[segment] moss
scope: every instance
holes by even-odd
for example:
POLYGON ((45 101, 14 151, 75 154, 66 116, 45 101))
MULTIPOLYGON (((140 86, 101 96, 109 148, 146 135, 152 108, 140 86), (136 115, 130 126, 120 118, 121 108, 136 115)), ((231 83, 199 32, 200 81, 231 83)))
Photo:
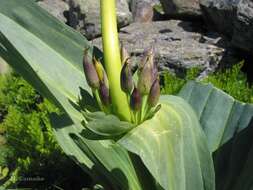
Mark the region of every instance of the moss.
POLYGON ((246 75, 241 71, 242 65, 243 67, 243 62, 240 63, 235 65, 230 69, 224 71, 220 71, 215 74, 211 75, 207 78, 202 81, 206 83, 210 82, 211 83, 218 88, 222 89, 224 91, 229 94, 236 99, 240 101, 249 103, 253 103, 253 87, 248 84, 246 75))
POLYGON ((199 75, 200 69, 196 67, 194 68, 190 68, 192 69, 187 70, 185 78, 180 78, 173 74, 168 72, 164 72, 162 75, 162 79, 163 83, 161 91, 162 94, 170 94, 174 95, 178 94, 178 93, 185 84, 186 84, 187 80, 193 80, 197 77, 198 73, 199 75))
MULTIPOLYGON (((243 64, 242 62, 240 63, 235 65, 230 69, 225 70, 223 71, 219 71, 209 76, 205 79, 200 82, 207 83, 211 83, 218 88, 222 89, 224 91, 229 94, 236 99, 240 101, 249 103, 253 103, 253 87, 249 85, 247 81, 247 77, 246 76, 241 70, 243 64)), ((177 94, 187 81, 188 80, 194 80, 198 74, 200 70, 198 68, 194 68, 189 70, 188 70, 185 78, 179 78, 172 74, 167 72, 162 75, 163 80, 162 91, 163 94, 177 94)))

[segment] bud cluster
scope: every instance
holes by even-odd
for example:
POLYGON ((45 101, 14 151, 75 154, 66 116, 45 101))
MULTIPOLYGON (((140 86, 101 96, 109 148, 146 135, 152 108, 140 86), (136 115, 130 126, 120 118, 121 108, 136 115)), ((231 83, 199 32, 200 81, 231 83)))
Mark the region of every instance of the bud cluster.
POLYGON ((132 68, 131 61, 130 57, 125 48, 122 45, 121 50, 121 58, 123 66, 121 72, 121 88, 126 94, 129 98, 129 104, 132 112, 132 121, 137 124, 140 123, 146 119, 150 113, 156 106, 159 100, 160 94, 160 88, 158 70, 156 65, 154 62, 154 49, 153 47, 148 50, 144 53, 144 56, 140 62, 138 66, 137 73, 138 79, 134 80, 135 73, 132 72, 132 68))
POLYGON ((92 59, 90 55, 89 57, 88 50, 90 49, 85 49, 84 51, 83 64, 84 72, 88 85, 91 87, 93 94, 95 97, 101 110, 105 112, 106 113, 110 113, 111 101, 109 90, 109 84, 108 80, 107 75, 102 64, 101 64, 100 60, 96 59, 94 56, 92 59))
MULTIPOLYGON (((153 47, 146 51, 143 58, 140 62, 137 69, 136 73, 133 73, 132 64, 130 57, 126 50, 122 45, 121 50, 121 57, 122 67, 120 75, 120 80, 121 90, 126 94, 128 98, 128 102, 131 109, 131 122, 138 124, 148 118, 150 114, 153 110, 157 110, 157 104, 159 99, 160 93, 160 89, 158 71, 156 64, 154 62, 154 51, 153 47)), ((88 48, 84 52, 83 65, 84 71, 88 85, 90 86, 95 97, 101 110, 107 113, 111 113, 111 99, 109 89, 109 84, 108 80, 107 75, 103 66, 99 60, 94 57, 92 59, 88 54, 88 48)))

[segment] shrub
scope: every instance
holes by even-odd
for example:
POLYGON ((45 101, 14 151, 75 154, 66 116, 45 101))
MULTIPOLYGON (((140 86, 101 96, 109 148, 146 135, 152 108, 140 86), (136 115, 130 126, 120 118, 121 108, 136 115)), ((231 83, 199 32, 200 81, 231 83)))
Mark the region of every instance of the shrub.
MULTIPOLYGON (((206 83, 211 83, 218 88, 222 89, 224 91, 229 94, 236 99, 240 101, 249 103, 253 103, 253 87, 251 87, 247 81, 247 77, 246 76, 241 70, 243 63, 238 63, 240 64, 236 64, 231 68, 226 70, 222 70, 215 73, 202 80, 201 82, 206 83)), ((180 78, 168 72, 167 72, 162 75, 163 80, 162 93, 167 94, 177 94, 184 85, 186 84, 187 80, 192 80, 196 78, 199 72, 199 68, 194 68, 188 70, 185 78, 180 78)))
POLYGON ((1 145, 0 143, 0 166, 7 166, 11 169, 12 176, 9 176, 9 180, 5 182, 6 186, 14 185, 16 182, 23 183, 26 188, 28 185, 32 186, 36 185, 36 188, 40 187, 43 189, 54 184, 60 183, 61 186, 65 177, 69 179, 72 172, 79 172, 78 168, 62 153, 57 144, 52 133, 52 130, 48 116, 52 112, 58 112, 57 108, 47 100, 42 98, 25 80, 16 74, 12 74, 4 75, 0 75, 0 110, 4 118, 0 126, 1 136, 6 138, 7 144, 1 145), (24 177, 39 177, 43 179, 42 183, 38 182, 32 182, 35 184, 28 184, 24 181, 20 180, 24 177), (70 171, 73 169, 78 171, 70 171))

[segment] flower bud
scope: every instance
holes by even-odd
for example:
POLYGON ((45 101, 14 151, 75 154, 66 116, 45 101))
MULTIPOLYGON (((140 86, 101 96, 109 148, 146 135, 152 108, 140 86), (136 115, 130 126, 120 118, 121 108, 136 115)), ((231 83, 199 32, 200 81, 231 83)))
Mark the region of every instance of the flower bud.
POLYGON ((99 60, 97 60, 94 56, 93 61, 93 63, 95 67, 97 73, 100 81, 101 82, 106 83, 104 84, 108 87, 106 88, 109 88, 109 83, 106 72, 105 71, 103 66, 99 60))
POLYGON ((132 73, 129 61, 126 61, 123 66, 122 70, 121 71, 121 76, 120 80, 121 84, 121 89, 126 93, 131 94, 132 90, 134 86, 133 78, 132 77, 132 73))
POLYGON ((124 65, 126 61, 130 58, 129 54, 125 48, 122 42, 121 47, 121 63, 124 65))
POLYGON ((154 81, 155 80, 154 75, 156 75, 156 71, 154 65, 154 50, 152 46, 146 53, 145 51, 145 56, 141 62, 141 63, 139 66, 139 74, 138 85, 138 89, 139 89, 141 94, 144 95, 148 95, 151 87, 154 81))
POLYGON ((105 84, 105 83, 102 82, 100 86, 99 91, 100 98, 102 102, 105 106, 108 106, 111 102, 110 98, 109 89, 105 84))
POLYGON ((155 80, 152 85, 150 91, 148 98, 148 105, 151 107, 157 106, 155 105, 158 103, 160 95, 160 87, 159 80, 158 78, 156 79, 155 80))
POLYGON ((148 63, 153 64, 154 62, 154 48, 153 46, 147 50, 145 50, 144 55, 140 62, 139 67, 139 68, 141 71, 143 67, 148 63))
POLYGON ((142 101, 141 95, 139 91, 135 86, 134 89, 131 95, 130 100, 130 105, 131 109, 137 111, 141 109, 142 101))
POLYGON ((153 73, 153 77, 154 81, 157 77, 159 77, 158 73, 158 69, 156 64, 154 62, 153 69, 152 75, 153 73))
POLYGON ((138 89, 139 89, 141 94, 144 95, 148 95, 149 92, 153 82, 153 68, 148 64, 146 64, 140 72, 139 74, 138 85, 138 89))
POLYGON ((98 89, 100 84, 99 83, 99 78, 95 68, 89 56, 88 55, 88 49, 85 49, 84 54, 83 61, 83 65, 84 71, 86 78, 88 84, 91 88, 98 89))

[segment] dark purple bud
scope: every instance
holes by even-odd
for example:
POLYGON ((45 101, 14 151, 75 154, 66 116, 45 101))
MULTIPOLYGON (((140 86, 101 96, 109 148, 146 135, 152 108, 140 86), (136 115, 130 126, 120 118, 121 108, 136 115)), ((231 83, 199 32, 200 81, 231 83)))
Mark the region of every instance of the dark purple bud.
POLYGON ((150 91, 148 98, 148 105, 151 107, 157 106, 155 105, 158 103, 160 95, 160 88, 159 79, 157 78, 153 83, 151 88, 150 91))
POLYGON ((83 61, 83 65, 84 71, 88 85, 92 88, 94 89, 98 89, 100 84, 99 83, 99 78, 97 74, 96 70, 92 62, 91 56, 90 58, 88 55, 88 49, 85 49, 84 54, 83 61))
POLYGON ((101 83, 100 85, 99 92, 100 98, 102 102, 105 106, 108 106, 111 102, 110 98, 109 89, 106 85, 105 83, 101 83))
POLYGON ((121 85, 121 89, 126 93, 131 94, 132 90, 134 86, 133 78, 132 77, 132 73, 129 61, 126 61, 121 71, 121 80, 120 78, 121 85))
POLYGON ((134 89, 131 95, 130 100, 130 106, 132 110, 137 111, 141 109, 142 101, 141 95, 139 91, 135 86, 134 89))

